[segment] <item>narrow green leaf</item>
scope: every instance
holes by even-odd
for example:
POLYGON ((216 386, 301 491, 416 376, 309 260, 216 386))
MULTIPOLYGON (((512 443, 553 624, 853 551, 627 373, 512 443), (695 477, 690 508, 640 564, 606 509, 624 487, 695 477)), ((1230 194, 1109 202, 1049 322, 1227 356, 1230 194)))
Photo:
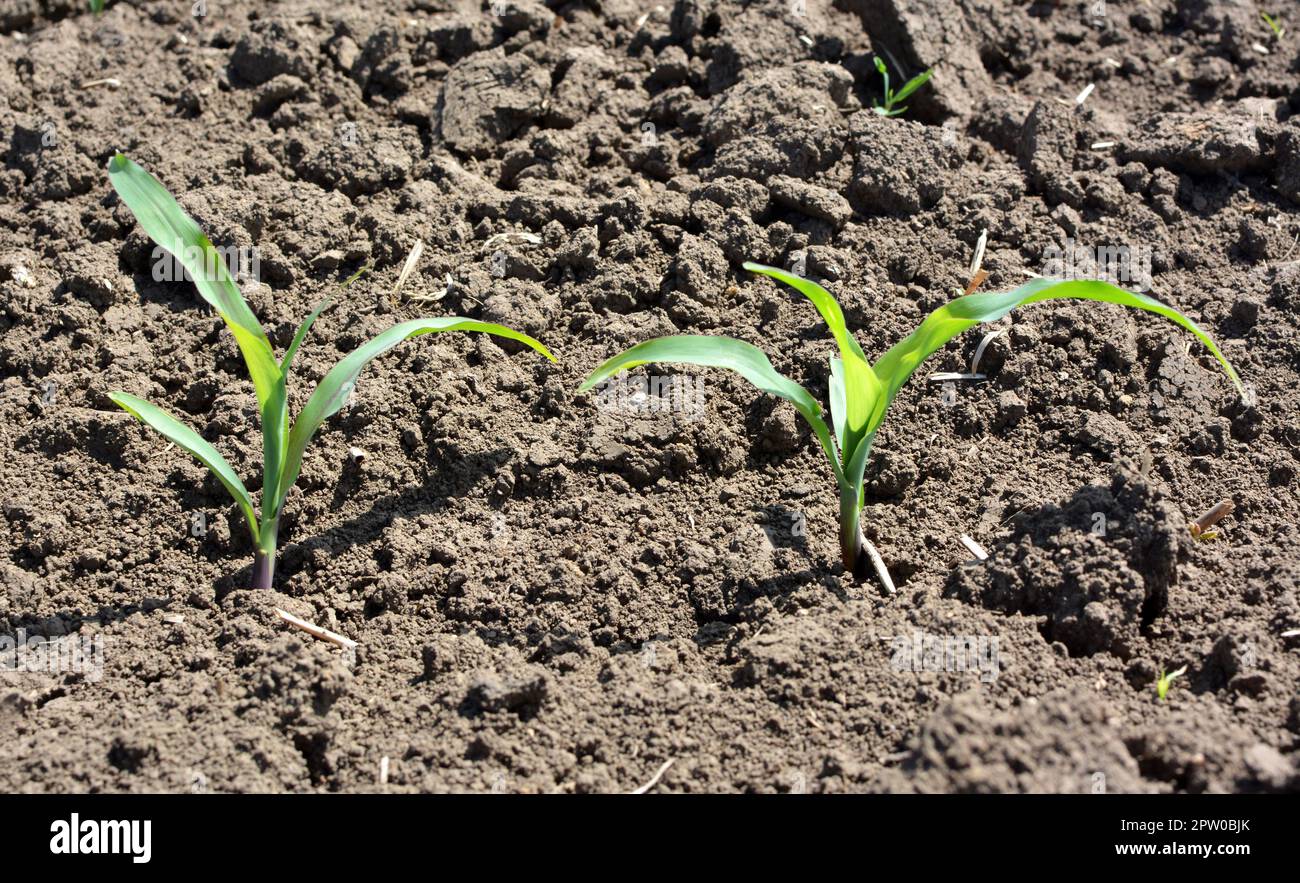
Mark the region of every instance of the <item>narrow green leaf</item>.
POLYGON ((294 356, 317 319, 333 302, 333 298, 327 298, 319 303, 299 327, 280 364, 280 370, 287 380, 294 356))
POLYGON ((252 500, 242 481, 219 452, 196 432, 176 418, 146 400, 121 392, 114 392, 109 395, 110 400, 192 455, 209 468, 239 505, 249 526, 254 544, 258 542, 258 521, 254 512, 252 500))
POLYGON ((175 257, 191 276, 199 293, 218 313, 233 333, 243 355, 258 395, 260 407, 264 408, 280 378, 280 372, 270 344, 260 324, 242 296, 219 254, 205 235, 160 182, 144 169, 119 153, 110 160, 108 171, 111 183, 127 207, 131 209, 144 232, 158 245, 175 257))
POLYGON ((886 64, 878 55, 874 59, 876 69, 882 77, 883 85, 883 92, 886 102, 885 107, 888 108, 893 102, 892 93, 890 89, 890 78, 886 64))
POLYGON ((725 368, 739 374, 760 390, 790 401, 813 428, 839 482, 842 474, 830 433, 821 415, 821 407, 815 398, 798 384, 776 371, 765 354, 751 344, 730 337, 714 336, 683 335, 651 339, 636 345, 604 362, 592 372, 579 388, 579 392, 584 392, 620 372, 649 363, 683 363, 705 367, 725 368))
POLYGON ((283 498, 280 491, 289 438, 287 378, 283 374, 262 409, 263 461, 262 511, 264 522, 273 522, 279 513, 279 503, 283 498))
MULTIPOLYGON (((933 74, 933 67, 914 77, 905 84, 903 88, 893 95, 893 103, 897 103, 907 99, 912 94, 929 80, 933 74)), ((900 107, 900 111, 906 109, 900 107)))
POLYGON ((747 270, 765 275, 791 286, 804 295, 812 302, 827 325, 838 346, 842 363, 846 407, 844 425, 845 429, 841 449, 842 462, 846 467, 854 452, 869 430, 868 421, 883 393, 882 387, 859 344, 849 331, 840 305, 825 289, 815 283, 781 269, 747 261, 743 266, 747 270))
POLYGON ((884 388, 878 408, 872 415, 869 427, 874 431, 883 420, 885 410, 901 387, 925 359, 955 337, 976 324, 995 321, 1019 306, 1053 299, 1068 298, 1105 302, 1143 310, 1161 315, 1195 335, 1217 359, 1238 391, 1244 394, 1244 389, 1237 374, 1208 334, 1179 312, 1145 295, 1131 292, 1099 280, 1057 280, 1040 278, 1031 281, 1010 292, 974 294, 958 298, 932 312, 911 335, 893 347, 875 363, 874 369, 884 388))
POLYGON ((544 345, 529 336, 500 325, 459 317, 440 317, 407 321, 387 329, 340 360, 322 379, 298 416, 290 432, 283 472, 273 510, 278 511, 285 497, 297 478, 301 468, 301 459, 306 446, 322 423, 345 405, 362 369, 373 360, 407 339, 429 333, 449 331, 474 331, 487 333, 524 343, 554 363, 555 358, 544 345))

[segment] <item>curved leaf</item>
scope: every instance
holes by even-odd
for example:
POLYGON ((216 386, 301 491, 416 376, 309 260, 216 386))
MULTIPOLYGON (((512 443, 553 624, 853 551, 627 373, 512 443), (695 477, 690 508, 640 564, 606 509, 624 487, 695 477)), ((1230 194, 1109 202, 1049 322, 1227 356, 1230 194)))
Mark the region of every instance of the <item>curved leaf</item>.
MULTIPOLYGON (((924 71, 914 77, 905 84, 903 88, 897 91, 892 97, 892 102, 897 103, 907 99, 918 89, 931 79, 933 72, 933 68, 924 71)), ((900 110, 905 110, 905 108, 900 108, 900 110)))
POLYGON ((726 368, 739 374, 760 390, 777 396, 791 402, 814 430, 838 480, 842 474, 830 433, 821 415, 821 407, 815 398, 798 384, 776 371, 765 354, 753 345, 733 338, 720 336, 680 335, 652 339, 636 345, 604 362, 593 371, 578 389, 584 392, 620 372, 648 363, 683 363, 706 367, 726 368))
POLYGON ((333 302, 333 298, 327 298, 319 303, 298 328, 280 364, 281 372, 287 380, 293 360, 302 343, 317 319, 333 302))
POLYGON ((841 359, 833 355, 829 357, 830 372, 828 384, 828 394, 832 425, 842 456, 845 440, 845 414, 847 409, 846 396, 843 373, 843 364, 841 359))
MULTIPOLYGON (((328 298, 317 305, 299 327, 280 364, 281 380, 263 409, 263 496, 264 502, 276 502, 282 498, 279 491, 285 461, 290 430, 287 409, 287 382, 294 357, 319 315, 332 304, 332 299, 328 298)), ((264 510, 268 522, 272 521, 278 512, 278 508, 264 510)))
POLYGON ((812 302, 826 323, 839 348, 842 365, 845 406, 845 416, 841 444, 841 462, 847 466, 858 446, 869 431, 868 424, 871 415, 877 407, 883 395, 882 387, 859 344, 848 330, 843 312, 837 301, 820 285, 780 269, 747 261, 743 266, 747 270, 765 275, 791 286, 804 295, 812 302))
POLYGON ((196 432, 176 418, 146 400, 121 392, 109 393, 110 400, 192 455, 209 468, 239 505, 249 525, 254 545, 258 543, 259 535, 258 524, 251 498, 242 481, 219 452, 196 432))
POLYGON ((288 412, 287 378, 282 374, 280 379, 272 388, 270 396, 263 406, 261 414, 263 445, 263 477, 262 496, 264 523, 272 523, 278 514, 279 506, 270 504, 283 498, 280 491, 290 434, 288 412))
POLYGON ((298 416, 290 432, 283 472, 272 511, 277 512, 300 472, 302 456, 306 446, 322 423, 345 405, 362 369, 373 360, 407 339, 429 333, 448 331, 475 331, 487 333, 524 343, 555 363, 555 358, 544 345, 529 336, 498 324, 458 317, 440 317, 407 321, 391 327, 351 352, 337 363, 322 379, 298 416))
POLYGON ((1161 315, 1194 334, 1217 359, 1239 392, 1245 391, 1237 374, 1211 338, 1193 322, 1177 311, 1145 295, 1127 291, 1100 280, 1057 280, 1040 278, 1031 281, 1010 292, 974 294, 958 298, 932 312, 911 335, 893 347, 875 363, 874 370, 886 390, 878 409, 871 417, 870 427, 873 431, 883 420, 884 412, 899 390, 924 359, 955 337, 976 324, 998 320, 1019 306, 1053 299, 1068 298, 1105 302, 1143 310, 1161 315))
POLYGON ((140 166, 118 152, 109 162, 108 171, 110 181, 124 203, 131 209, 142 229, 155 243, 174 256, 193 279, 198 292, 218 313, 233 333, 243 355, 259 398, 259 406, 264 409, 281 377, 271 346, 260 324, 242 296, 219 254, 210 241, 160 182, 140 166))

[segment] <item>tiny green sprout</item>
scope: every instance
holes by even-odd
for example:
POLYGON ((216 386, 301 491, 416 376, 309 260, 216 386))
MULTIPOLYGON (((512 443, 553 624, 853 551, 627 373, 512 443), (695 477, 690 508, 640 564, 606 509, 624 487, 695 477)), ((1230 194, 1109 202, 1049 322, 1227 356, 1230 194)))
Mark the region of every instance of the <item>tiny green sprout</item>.
POLYGON ((1185 665, 1167 674, 1163 669, 1159 678, 1156 683, 1156 689, 1158 700, 1165 701, 1169 690, 1172 684, 1175 679, 1184 675, 1187 667, 1185 665))
POLYGON ((874 106, 875 112, 883 116, 898 116, 907 110, 906 106, 898 106, 931 78, 934 68, 929 68, 912 78, 899 90, 895 93, 890 87, 890 78, 886 63, 877 55, 874 59, 875 66, 883 79, 884 105, 877 101, 874 106))
POLYGON ((109 399, 205 464, 238 504, 248 525, 254 548, 253 588, 270 588, 273 580, 279 523, 286 497, 298 477, 305 449, 323 422, 346 404, 361 371, 374 359, 411 337, 442 331, 478 331, 521 342, 554 362, 547 348, 529 336, 500 325, 461 317, 419 318, 394 325, 346 355, 324 375, 291 425, 288 412, 288 381, 293 360, 316 319, 331 303, 327 298, 302 322, 282 358, 277 360, 267 336, 213 245, 162 184, 147 171, 119 153, 109 163, 109 180, 124 203, 130 208, 144 232, 185 268, 202 298, 216 310, 235 338, 251 377, 257 397, 262 430, 263 470, 260 521, 248 489, 220 453, 199 434, 173 416, 145 400, 123 392, 111 392, 109 399))
POLYGON ((89 8, 92 13, 97 14, 101 13, 104 9, 106 0, 89 0, 89 8))
POLYGON ((1022 305, 1063 298, 1097 301, 1135 308, 1161 315, 1194 334, 1214 355, 1240 393, 1245 393, 1237 374, 1210 337, 1182 314, 1143 294, 1129 292, 1103 281, 1036 278, 1010 292, 971 294, 959 297, 931 312, 909 336, 895 345, 872 365, 847 327, 840 304, 819 284, 773 267, 747 262, 743 268, 779 280, 806 296, 819 312, 839 350, 829 361, 829 407, 832 427, 826 425, 820 403, 803 387, 777 372, 763 352, 751 344, 730 337, 693 335, 663 337, 642 342, 602 363, 584 382, 579 391, 586 391, 618 373, 648 363, 678 363, 732 369, 761 390, 790 401, 813 430, 828 461, 840 492, 840 547, 844 569, 861 578, 870 564, 859 522, 864 499, 864 474, 872 445, 888 408, 904 384, 927 357, 976 324, 996 321, 1022 305))
POLYGON ((1285 29, 1278 18, 1271 16, 1267 13, 1261 11, 1260 15, 1270 28, 1274 36, 1274 39, 1280 41, 1284 35, 1285 29))

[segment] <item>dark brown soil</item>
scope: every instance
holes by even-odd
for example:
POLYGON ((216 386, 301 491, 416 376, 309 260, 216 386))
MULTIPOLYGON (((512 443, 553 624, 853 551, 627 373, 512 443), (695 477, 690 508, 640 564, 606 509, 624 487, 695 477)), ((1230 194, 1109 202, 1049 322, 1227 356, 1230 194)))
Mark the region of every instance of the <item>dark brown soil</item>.
POLYGON ((0 672, 0 787, 10 791, 628 791, 670 762, 658 791, 1294 791, 1300 723, 1300 578, 1300 393, 1300 2, 1272 4, 1288 32, 1278 41, 1245 0, 971 1, 643 2, 221 0, 196 19, 186 3, 126 0, 93 17, 80 0, 9 0, 0 6, 0 495, 0 634, 103 636, 104 674, 0 672), (574 389, 600 360, 646 337, 689 331, 737 336, 765 347, 777 367, 823 397, 830 340, 808 302, 739 268, 746 258, 790 267, 798 259, 840 299, 866 351, 877 356, 966 283, 976 240, 987 229, 988 290, 1018 286, 1063 241, 1150 249, 1152 294, 1186 312, 1217 338, 1256 396, 1244 406, 1203 348, 1158 318, 1104 305, 1051 304, 1015 312, 950 405, 928 372, 965 370, 982 335, 969 332, 932 359, 901 394, 876 444, 864 526, 900 584, 895 596, 840 572, 833 478, 793 409, 720 372, 704 372, 706 414, 614 412, 574 389), (150 247, 102 171, 116 148, 157 174, 218 244, 256 247, 262 280, 245 293, 280 349, 309 308, 367 262, 375 266, 326 313, 299 359, 295 407, 338 356, 399 319, 457 313, 506 323, 544 339, 561 364, 469 334, 419 338, 376 362, 309 451, 284 524, 276 591, 249 592, 249 540, 219 483, 108 402, 112 389, 145 396, 184 416, 257 487, 261 445, 253 396, 233 341, 188 284, 152 281, 150 247), (943 60, 903 117, 877 116, 876 52, 910 73, 943 60), (277 605, 358 641, 352 655, 281 624, 277 605), (1214 540, 1192 541, 1186 522, 1223 499, 1236 504, 1214 540), (392 285, 416 240, 426 248, 399 297, 392 285), (1163 703, 1155 698, 1158 675, 1185 666, 1163 703), (974 563, 962 533, 993 553, 974 563))

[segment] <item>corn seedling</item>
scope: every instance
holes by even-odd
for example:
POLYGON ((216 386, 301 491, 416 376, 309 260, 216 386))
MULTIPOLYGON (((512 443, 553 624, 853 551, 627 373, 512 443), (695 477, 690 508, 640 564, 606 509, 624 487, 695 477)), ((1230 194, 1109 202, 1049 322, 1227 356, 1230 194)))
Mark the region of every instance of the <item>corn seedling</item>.
POLYGON ((1186 666, 1183 666, 1171 672, 1167 673, 1162 669, 1161 674, 1156 683, 1156 689, 1158 700, 1165 701, 1169 690, 1174 680, 1186 673, 1186 666))
POLYGON ((683 363, 734 370, 759 389, 790 401, 812 428, 836 478, 840 494, 840 544, 844 569, 860 576, 868 571, 860 520, 864 499, 864 475, 872 443, 896 394, 926 358, 974 325, 999 320, 1019 306, 1060 298, 1098 301, 1136 308, 1161 315, 1194 334, 1214 355, 1238 390, 1245 393, 1237 375, 1210 337, 1182 314, 1145 295, 1129 292, 1102 281, 1036 278, 1010 292, 972 294, 956 298, 928 315, 913 333, 894 346, 872 365, 846 326, 844 314, 836 300, 818 284, 777 268, 746 262, 745 269, 777 279, 806 296, 818 310, 839 350, 829 361, 829 406, 832 428, 827 427, 819 402, 803 387, 777 372, 761 349, 730 337, 689 335, 658 338, 642 342, 601 364, 581 385, 582 392, 621 372, 647 363, 683 363))
POLYGON ((276 359, 268 338, 213 245, 160 182, 125 156, 118 154, 108 164, 111 183, 149 238, 177 259, 193 279, 200 296, 216 310, 236 339, 254 385, 262 424, 263 471, 260 521, 248 490, 223 456, 194 430, 146 400, 121 392, 110 393, 110 400, 207 465, 238 504, 246 520, 255 549, 253 588, 270 588, 273 577, 280 517, 287 494, 299 475, 304 450, 324 421, 345 405, 364 366, 410 337, 442 331, 479 331, 518 341, 555 361, 549 351, 535 339, 501 325, 458 317, 421 318, 396 324, 346 355, 324 375, 291 426, 287 406, 287 385, 294 357, 319 315, 331 304, 328 299, 317 306, 299 327, 281 360, 276 359))
POLYGON ((1189 525, 1189 531, 1194 539, 1202 541, 1214 539, 1219 536, 1219 532, 1212 529, 1215 525, 1234 510, 1234 505, 1232 501, 1224 500, 1202 514, 1189 525))
POLYGON ((89 0, 89 8, 92 13, 97 14, 101 13, 104 9, 106 0, 89 0))
POLYGON ((875 66, 883 80, 884 103, 876 102, 874 106, 875 112, 883 116, 898 116, 907 110, 906 106, 898 106, 931 78, 934 68, 929 68, 911 79, 900 89, 895 93, 890 87, 890 76, 885 61, 877 55, 874 60, 875 66))
POLYGON ((1281 24, 1280 20, 1272 16, 1265 12, 1261 12, 1260 15, 1269 27, 1274 35, 1274 39, 1280 41, 1284 35, 1285 29, 1281 24))

